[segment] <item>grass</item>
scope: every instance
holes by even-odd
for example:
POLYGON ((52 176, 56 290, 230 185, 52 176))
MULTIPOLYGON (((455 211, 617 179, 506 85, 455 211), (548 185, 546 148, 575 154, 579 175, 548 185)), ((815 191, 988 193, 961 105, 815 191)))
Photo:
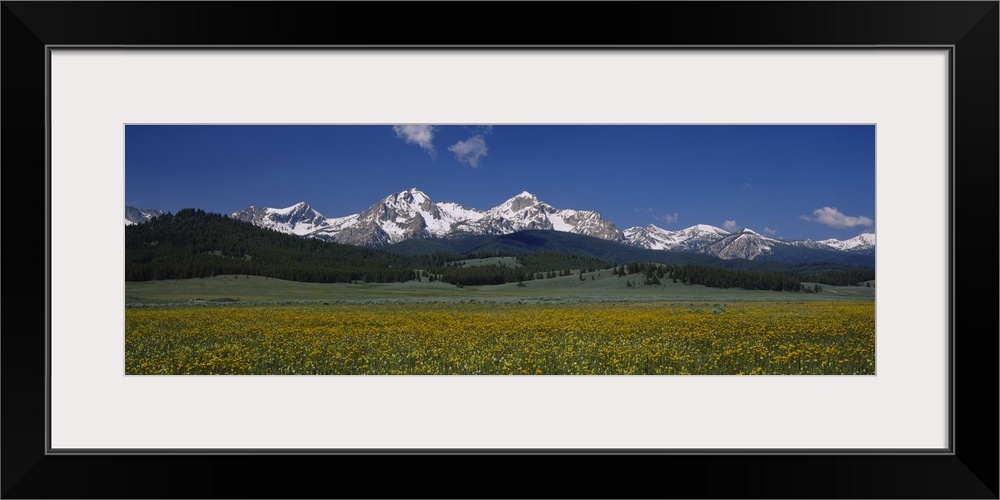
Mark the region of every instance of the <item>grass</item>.
POLYGON ((230 275, 209 278, 125 283, 125 301, 127 306, 197 303, 223 299, 234 299, 242 304, 282 303, 437 302, 524 302, 528 303, 575 302, 722 301, 790 301, 875 300, 875 288, 822 286, 823 291, 817 294, 807 293, 711 288, 698 285, 686 285, 666 279, 661 285, 643 285, 643 275, 617 277, 608 269, 585 274, 582 282, 576 274, 555 278, 525 281, 523 288, 514 283, 500 285, 459 287, 439 282, 427 282, 334 284, 304 283, 265 278, 260 276, 230 275), (635 287, 628 287, 630 281, 635 287))

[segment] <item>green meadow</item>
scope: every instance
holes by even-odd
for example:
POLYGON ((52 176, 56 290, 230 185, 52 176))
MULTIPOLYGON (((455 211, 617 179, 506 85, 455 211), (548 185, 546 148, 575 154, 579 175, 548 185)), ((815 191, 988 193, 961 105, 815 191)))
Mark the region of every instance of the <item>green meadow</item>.
POLYGON ((173 305, 283 303, 322 303, 336 304, 401 302, 492 302, 513 303, 671 301, 779 301, 874 300, 876 287, 864 287, 823 285, 820 293, 786 292, 716 288, 678 283, 666 278, 660 285, 644 285, 642 275, 615 276, 610 269, 583 273, 583 280, 577 272, 567 276, 496 285, 459 287, 438 281, 415 280, 399 283, 305 283, 248 275, 227 275, 196 279, 129 282, 124 283, 126 306, 173 305))

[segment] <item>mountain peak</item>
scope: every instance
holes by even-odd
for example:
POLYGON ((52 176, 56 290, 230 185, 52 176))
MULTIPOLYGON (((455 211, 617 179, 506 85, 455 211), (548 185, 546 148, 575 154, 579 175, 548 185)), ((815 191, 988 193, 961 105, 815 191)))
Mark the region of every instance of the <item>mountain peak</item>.
POLYGON ((776 242, 781 241, 776 239, 759 233, 749 228, 744 228, 737 234, 742 235, 752 236, 765 241, 770 242, 776 242))
POLYGON ((498 210, 504 213, 508 212, 513 213, 519 212, 527 208, 535 206, 540 204, 539 199, 533 194, 527 191, 522 191, 522 192, 510 198, 497 207, 491 210, 496 211, 498 210))
POLYGON ((307 203, 303 201, 285 208, 271 208, 252 206, 232 213, 230 217, 288 234, 304 235, 327 224, 326 219, 323 215, 316 211, 307 203))
POLYGON ((390 194, 382 200, 383 206, 387 204, 400 206, 413 204, 418 205, 430 204, 431 202, 429 196, 417 188, 413 187, 408 189, 390 194))
POLYGON ((697 224, 686 229, 686 231, 690 230, 694 230, 699 232, 719 234, 722 235, 729 234, 729 232, 715 226, 704 224, 697 224))
MULTIPOLYGON (((279 209, 270 209, 271 212, 284 215, 286 214, 290 214, 294 212, 300 212, 312 209, 306 202, 302 201, 290 206, 285 208, 279 209)), ((257 208, 253 206, 249 208, 257 208)))

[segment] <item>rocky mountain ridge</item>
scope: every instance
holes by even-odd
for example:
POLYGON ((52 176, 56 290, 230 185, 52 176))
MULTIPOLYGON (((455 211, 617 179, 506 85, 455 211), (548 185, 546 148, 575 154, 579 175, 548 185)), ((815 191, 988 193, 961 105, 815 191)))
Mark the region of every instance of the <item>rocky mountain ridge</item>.
POLYGON ((703 253, 726 259, 753 259, 791 251, 795 248, 867 254, 875 252, 875 234, 867 233, 845 240, 830 239, 817 241, 805 240, 787 241, 767 237, 748 229, 733 233, 711 225, 699 224, 679 230, 668 230, 652 225, 621 230, 594 210, 557 209, 540 200, 530 192, 524 191, 488 210, 470 208, 451 202, 435 202, 425 193, 415 187, 389 195, 358 214, 331 218, 325 217, 303 202, 283 209, 251 207, 234 212, 231 217, 282 232, 341 243, 372 247, 380 247, 411 239, 426 238, 445 238, 478 235, 502 235, 528 230, 553 230, 589 236, 646 249, 703 253))

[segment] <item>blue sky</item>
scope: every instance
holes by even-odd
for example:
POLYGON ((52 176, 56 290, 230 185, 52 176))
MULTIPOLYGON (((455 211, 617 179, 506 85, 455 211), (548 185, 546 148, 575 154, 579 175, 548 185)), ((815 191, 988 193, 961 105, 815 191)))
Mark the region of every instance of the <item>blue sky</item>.
POLYGON ((746 227, 770 236, 787 239, 844 239, 875 230, 875 127, 871 125, 799 126, 560 125, 432 126, 352 125, 304 126, 128 125, 125 131, 125 205, 175 212, 190 207, 226 214, 252 205, 281 208, 304 201, 329 218, 357 213, 390 194, 416 186, 435 201, 451 201, 486 210, 523 191, 530 191, 554 207, 595 210, 622 229, 650 224, 675 231, 696 224, 709 224, 731 230, 746 227))

